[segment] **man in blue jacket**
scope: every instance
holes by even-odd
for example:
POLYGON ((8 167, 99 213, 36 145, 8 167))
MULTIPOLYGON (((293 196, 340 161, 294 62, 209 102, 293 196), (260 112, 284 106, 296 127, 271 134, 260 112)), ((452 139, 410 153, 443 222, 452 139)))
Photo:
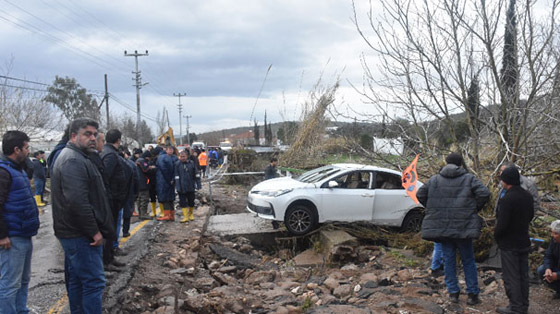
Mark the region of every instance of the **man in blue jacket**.
POLYGON ((445 281, 451 301, 455 303, 459 302, 460 289, 458 283, 456 271, 456 253, 459 251, 463 265, 468 296, 467 304, 474 305, 480 302, 478 297, 479 291, 476 265, 474 260, 473 239, 477 239, 480 235, 482 226, 482 220, 477 213, 484 207, 490 196, 490 191, 474 175, 467 172, 463 165, 463 157, 456 153, 451 153, 446 158, 447 165, 443 167, 437 175, 431 177, 417 192, 417 199, 426 207, 426 213, 422 225, 421 235, 423 239, 441 243, 444 262, 445 281))
POLYGON ((560 299, 560 220, 557 220, 551 223, 551 241, 549 246, 544 255, 543 265, 538 268, 537 272, 542 279, 552 286, 552 287, 556 292, 554 296, 555 299, 560 299))
POLYGON ((158 202, 163 205, 164 216, 156 219, 159 221, 174 221, 175 214, 174 211, 175 189, 174 170, 174 164, 177 158, 174 154, 174 146, 167 146, 165 150, 160 153, 157 159, 157 178, 156 182, 158 202))
POLYGON ((4 134, 2 141, 2 149, 3 155, 0 156, 0 313, 6 314, 27 313, 27 299, 28 289, 31 273, 31 262, 33 247, 31 238, 36 235, 39 227, 39 215, 37 206, 33 196, 29 180, 23 168, 29 152, 29 137, 21 131, 9 131, 4 134))

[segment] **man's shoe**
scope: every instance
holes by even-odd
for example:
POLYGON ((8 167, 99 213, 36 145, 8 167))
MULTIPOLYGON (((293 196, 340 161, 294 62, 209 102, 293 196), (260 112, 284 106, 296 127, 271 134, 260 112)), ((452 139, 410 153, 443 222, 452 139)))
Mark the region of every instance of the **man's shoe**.
POLYGON ((459 303, 459 292, 455 293, 450 293, 449 297, 451 302, 455 303, 459 303))
POLYGON ((104 265, 104 270, 107 272, 121 272, 122 270, 123 269, 119 268, 116 266, 112 264, 108 264, 110 265, 104 265))
POLYGON ((505 307, 500 307, 496 308, 496 312, 502 314, 514 314, 514 313, 509 306, 505 307))
POLYGON ((443 276, 444 274, 443 266, 439 268, 434 270, 435 269, 430 269, 430 274, 433 278, 437 278, 443 276))
POLYGON ((112 265, 119 267, 123 267, 127 265, 126 264, 115 259, 111 262, 111 266, 112 265))
POLYGON ((478 294, 474 294, 470 293, 468 295, 467 304, 470 305, 475 305, 480 303, 480 299, 478 298, 478 294))
POLYGON ((116 250, 115 248, 114 255, 115 256, 126 256, 128 253, 119 248, 117 248, 116 250))
POLYGON ((130 237, 130 233, 128 232, 124 233, 123 233, 122 237, 123 235, 123 238, 130 237))

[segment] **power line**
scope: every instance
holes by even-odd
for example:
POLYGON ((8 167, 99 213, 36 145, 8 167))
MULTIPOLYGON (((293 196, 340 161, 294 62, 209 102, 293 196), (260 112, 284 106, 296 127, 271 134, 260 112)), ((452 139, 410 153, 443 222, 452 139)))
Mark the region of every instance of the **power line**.
POLYGON ((10 80, 19 81, 27 83, 36 84, 38 85, 49 86, 48 84, 32 81, 24 79, 22 79, 6 76, 0 75, 0 78, 2 78, 10 80))
POLYGON ((3 83, 0 83, 0 86, 8 87, 13 88, 28 90, 38 91, 41 92, 45 92, 46 94, 47 90, 46 89, 42 89, 32 88, 28 87, 20 86, 11 85, 3 83))
MULTIPOLYGON (((136 111, 133 106, 123 101, 114 95, 110 93, 109 92, 109 96, 119 104, 132 112, 136 113, 136 111)), ((144 118, 157 123, 158 121, 154 118, 142 113, 141 112, 141 116, 144 118)))

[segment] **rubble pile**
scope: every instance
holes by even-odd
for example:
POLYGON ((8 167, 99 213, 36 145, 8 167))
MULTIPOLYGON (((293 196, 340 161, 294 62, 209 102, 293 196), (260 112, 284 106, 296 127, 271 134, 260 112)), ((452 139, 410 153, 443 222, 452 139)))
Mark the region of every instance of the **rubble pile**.
MULTIPOLYGON (((298 250, 282 247, 276 250, 264 251, 255 247, 250 241, 243 237, 228 239, 213 235, 205 234, 205 222, 210 210, 206 204, 196 210, 196 220, 187 224, 164 223, 150 245, 151 251, 139 265, 135 275, 128 284, 128 288, 119 295, 116 308, 109 309, 113 313, 361 313, 470 313, 493 312, 497 306, 506 306, 507 300, 500 273, 489 267, 479 267, 479 283, 482 303, 473 307, 466 305, 466 294, 462 294, 458 304, 450 302, 442 276, 436 277, 428 273, 429 256, 417 257, 412 250, 390 248, 386 246, 368 244, 340 230, 322 232, 311 247, 298 250)), ((531 313, 553 313, 560 301, 550 300, 552 294, 544 285, 531 284, 531 313)), ((465 285, 462 270, 458 269, 460 284, 464 290, 465 285)))

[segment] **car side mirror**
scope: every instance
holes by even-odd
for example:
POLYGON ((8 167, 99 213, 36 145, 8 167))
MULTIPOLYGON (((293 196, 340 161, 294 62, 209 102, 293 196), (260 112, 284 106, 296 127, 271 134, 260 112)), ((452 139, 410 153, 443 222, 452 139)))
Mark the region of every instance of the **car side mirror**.
POLYGON ((329 181, 328 183, 328 187, 330 188, 334 188, 339 186, 339 184, 335 181, 329 181))

